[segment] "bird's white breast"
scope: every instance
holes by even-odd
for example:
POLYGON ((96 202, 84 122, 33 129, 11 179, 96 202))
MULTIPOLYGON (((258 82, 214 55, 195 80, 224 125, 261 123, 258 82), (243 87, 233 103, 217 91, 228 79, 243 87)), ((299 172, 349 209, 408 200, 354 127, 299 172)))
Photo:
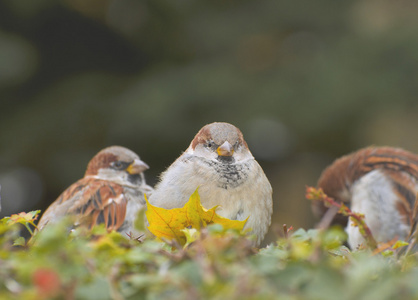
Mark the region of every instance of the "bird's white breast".
POLYGON ((245 228, 252 228, 254 233, 258 236, 264 236, 270 224, 272 211, 272 189, 262 169, 254 159, 247 160, 237 168, 246 173, 238 176, 242 181, 238 185, 233 183, 225 186, 225 178, 214 168, 207 165, 207 163, 195 157, 186 157, 182 160, 182 156, 172 164, 162 176, 162 180, 156 188, 150 199, 151 203, 157 206, 169 209, 183 207, 193 192, 198 188, 202 204, 205 208, 209 209, 217 205, 221 207, 216 211, 219 215, 231 219, 244 220, 250 216, 245 228))
MULTIPOLYGON (((363 176, 353 184, 352 191, 351 210, 365 215, 366 224, 369 226, 374 237, 379 242, 387 242, 397 236, 400 240, 405 239, 409 232, 409 227, 397 209, 397 204, 399 203, 399 199, 392 187, 391 181, 382 170, 377 169, 370 172, 363 176)), ((353 250, 360 244, 365 242, 357 227, 352 226, 352 221, 350 220, 345 231, 348 233, 348 243, 353 250)))

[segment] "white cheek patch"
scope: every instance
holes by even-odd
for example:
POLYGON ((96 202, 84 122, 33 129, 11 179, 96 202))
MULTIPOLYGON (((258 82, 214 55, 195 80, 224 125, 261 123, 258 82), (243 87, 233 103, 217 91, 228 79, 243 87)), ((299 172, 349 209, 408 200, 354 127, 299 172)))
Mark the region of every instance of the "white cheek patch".
POLYGON ((113 169, 109 169, 103 168, 105 169, 99 169, 98 173, 95 177, 95 178, 103 180, 107 180, 118 183, 124 185, 128 182, 128 178, 129 174, 125 171, 118 171, 113 169))
POLYGON ((234 155, 235 159, 240 161, 243 162, 250 160, 253 160, 254 158, 249 150, 240 149, 240 150, 234 153, 234 155))
POLYGON ((207 159, 216 160, 216 159, 218 156, 216 152, 211 149, 209 149, 199 144, 199 146, 198 144, 194 150, 190 147, 184 152, 188 155, 193 155, 198 157, 202 157, 207 159))

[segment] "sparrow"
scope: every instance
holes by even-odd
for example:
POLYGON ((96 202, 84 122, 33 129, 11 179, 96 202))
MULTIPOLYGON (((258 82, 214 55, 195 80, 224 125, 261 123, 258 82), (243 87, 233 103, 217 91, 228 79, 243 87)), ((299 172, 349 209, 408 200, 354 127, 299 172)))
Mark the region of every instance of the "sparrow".
MULTIPOLYGON (((409 237, 416 223, 416 197, 418 190, 418 155, 398 148, 386 147, 368 147, 342 157, 338 159, 323 171, 318 181, 318 187, 323 189, 324 193, 338 201, 350 207, 353 212, 364 214, 366 223, 370 229, 374 238, 378 242, 387 242, 397 238, 403 241, 409 237)), ((357 227, 353 226, 352 221, 339 215, 334 221, 341 224, 346 224, 346 231, 348 235, 348 244, 353 250, 365 242, 357 227)), ((312 203, 314 212, 320 216, 324 215, 327 209, 323 204, 316 201, 312 203)))
POLYGON ((67 215, 71 215, 75 217, 74 227, 81 225, 91 228, 95 225, 103 223, 108 231, 115 230, 129 235, 134 232, 133 223, 139 210, 145 206, 144 194, 151 194, 153 189, 146 184, 143 172, 149 168, 147 164, 141 160, 138 155, 126 148, 119 146, 112 146, 102 150, 94 156, 88 164, 84 177, 71 185, 47 208, 37 226, 40 231, 48 224, 57 222, 67 215))
POLYGON ((214 122, 201 128, 185 151, 162 173, 161 178, 150 198, 150 203, 156 206, 168 209, 183 207, 193 193, 198 188, 202 206, 209 209, 215 206, 219 205, 217 212, 220 216, 234 220, 247 220, 245 228, 251 228, 252 232, 256 237, 255 245, 259 245, 263 239, 271 222, 271 217, 273 208, 272 199, 272 187, 262 169, 251 153, 241 131, 236 127, 227 123, 218 123, 214 122))

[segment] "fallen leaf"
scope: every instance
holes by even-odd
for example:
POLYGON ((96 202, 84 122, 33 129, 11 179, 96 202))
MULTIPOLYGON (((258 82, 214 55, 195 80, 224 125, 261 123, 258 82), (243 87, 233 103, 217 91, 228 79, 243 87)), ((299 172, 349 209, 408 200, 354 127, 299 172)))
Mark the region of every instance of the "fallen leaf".
POLYGON ((225 230, 228 229, 243 230, 245 224, 248 218, 245 220, 241 221, 224 218, 216 214, 216 210, 218 206, 208 209, 204 208, 201 204, 197 188, 183 208, 166 209, 155 206, 149 203, 148 199, 145 197, 147 208, 146 215, 149 223, 148 230, 158 238, 170 240, 176 240, 180 245, 185 245, 187 240, 184 229, 194 229, 198 230, 210 224, 221 224, 225 230))

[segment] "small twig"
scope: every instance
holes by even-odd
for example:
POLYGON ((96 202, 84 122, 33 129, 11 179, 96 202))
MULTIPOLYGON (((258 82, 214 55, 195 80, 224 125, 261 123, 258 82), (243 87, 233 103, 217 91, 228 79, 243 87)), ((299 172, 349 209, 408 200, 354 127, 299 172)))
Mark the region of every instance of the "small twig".
POLYGON ((325 194, 321 188, 317 189, 312 187, 306 187, 306 198, 310 200, 317 201, 321 201, 328 207, 334 207, 339 208, 337 212, 341 214, 350 218, 354 225, 358 227, 361 234, 365 240, 367 244, 371 249, 375 249, 377 247, 377 243, 372 234, 371 230, 367 225, 364 219, 364 215, 357 213, 351 211, 347 206, 342 203, 336 202, 333 198, 329 197, 325 194))
POLYGON ((32 230, 28 224, 30 222, 24 224, 24 225, 29 232, 32 237, 34 234, 32 230))
POLYGON ((293 230, 293 226, 291 226, 288 228, 287 229, 287 224, 283 224, 283 230, 284 236, 287 240, 288 238, 288 236, 289 232, 293 230))
POLYGON ((321 220, 316 226, 317 230, 318 229, 324 230, 330 227, 332 221, 339 210, 339 208, 335 206, 331 206, 333 207, 328 208, 327 212, 324 215, 321 220))
POLYGON ((389 241, 384 243, 380 243, 373 252, 372 255, 375 255, 384 252, 386 250, 393 250, 391 251, 395 250, 392 248, 398 240, 398 237, 396 237, 389 241))
POLYGON ((144 242, 143 241, 142 239, 145 235, 146 234, 141 234, 138 236, 136 238, 132 232, 127 233, 129 232, 124 233, 132 240, 134 240, 140 243, 144 242))
POLYGON ((285 224, 283 224, 283 230, 284 236, 287 240, 288 236, 287 225, 285 224))

